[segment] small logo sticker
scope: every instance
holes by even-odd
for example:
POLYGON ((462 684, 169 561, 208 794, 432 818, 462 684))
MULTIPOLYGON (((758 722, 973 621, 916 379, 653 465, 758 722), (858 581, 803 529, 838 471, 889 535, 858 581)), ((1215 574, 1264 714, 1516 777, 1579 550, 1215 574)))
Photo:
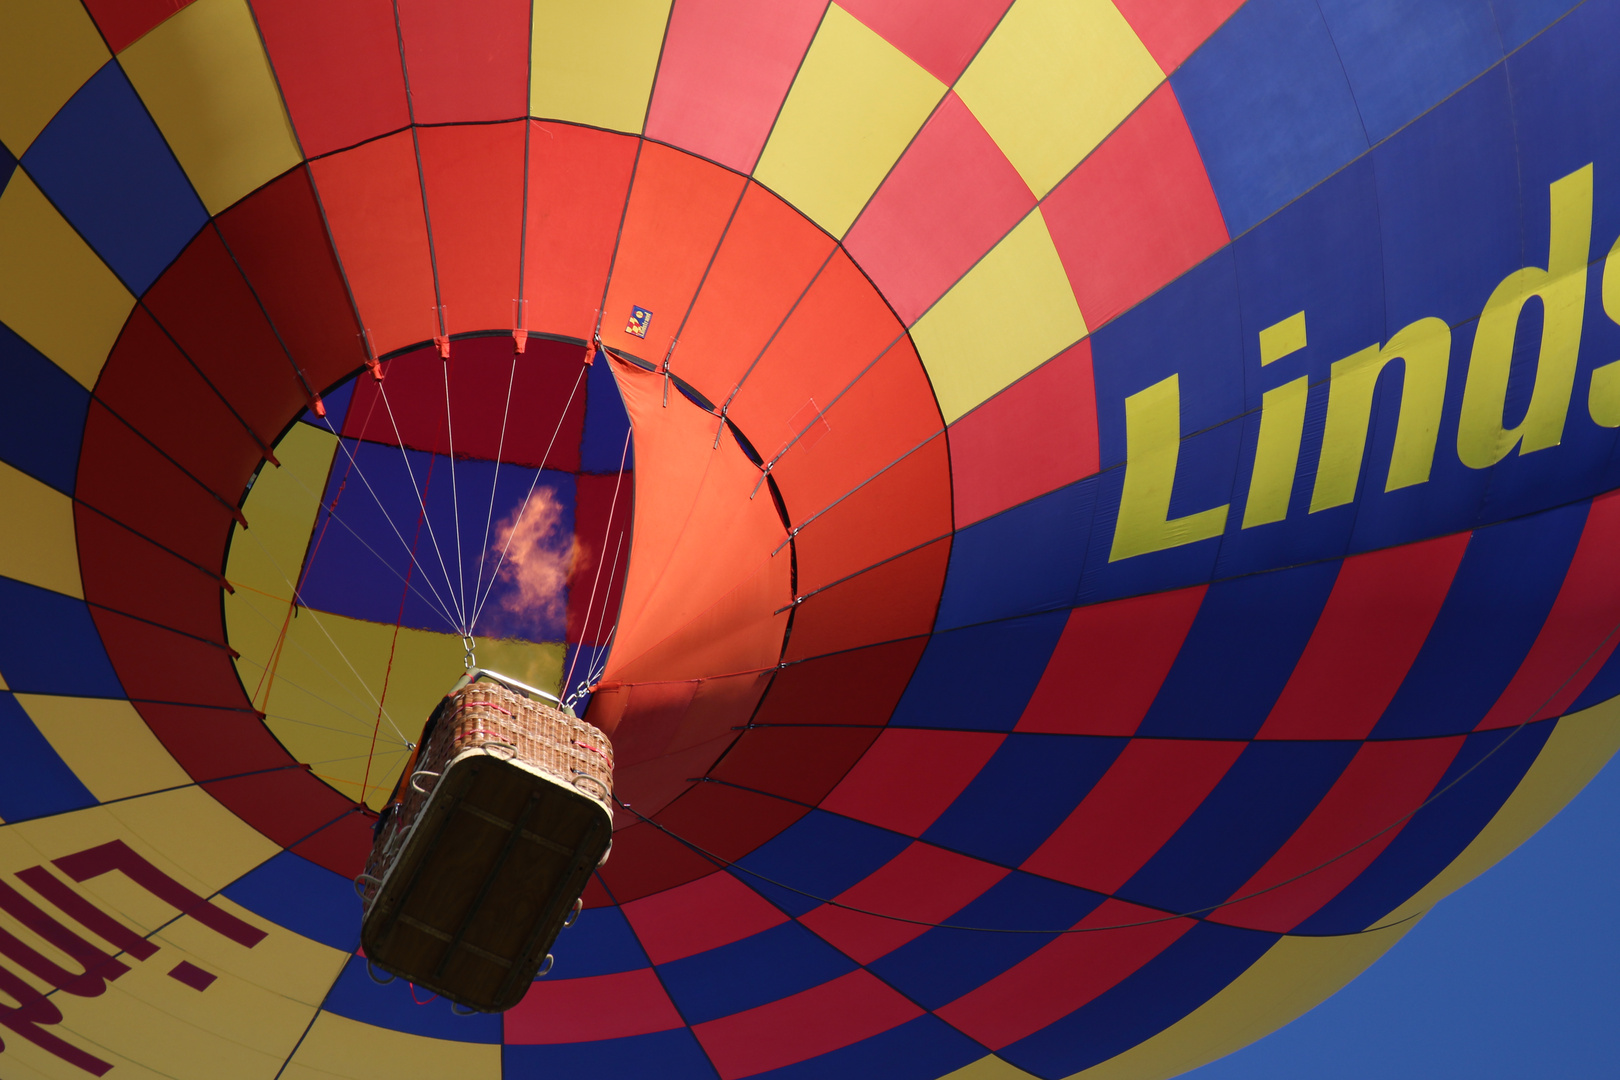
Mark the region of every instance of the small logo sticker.
POLYGON ((652 315, 650 311, 638 306, 633 306, 628 323, 625 328, 625 332, 635 337, 645 339, 652 315))

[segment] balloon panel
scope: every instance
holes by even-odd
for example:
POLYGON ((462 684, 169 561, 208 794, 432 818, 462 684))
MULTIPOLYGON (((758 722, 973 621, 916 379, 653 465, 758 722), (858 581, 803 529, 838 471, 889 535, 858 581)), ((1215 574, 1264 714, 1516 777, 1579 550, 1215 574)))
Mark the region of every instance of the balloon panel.
POLYGON ((8 58, 0 131, 0 500, 0 817, 6 1075, 513 1075, 584 1065, 610 1075, 1171 1076, 1284 1022, 1361 971, 1431 905, 1523 840, 1589 778, 1620 742, 1613 577, 1616 296, 1607 267, 1615 233, 1613 2, 1449 0, 1435 4, 1035 1, 773 7, 709 0, 522 7, 199 0, 178 11, 37 0, 9 33, 51 64, 8 58), (487 664, 573 695, 616 737, 624 799, 614 851, 547 979, 504 1017, 459 1017, 405 985, 377 986, 356 950, 353 876, 418 725, 464 657, 464 631, 487 664))

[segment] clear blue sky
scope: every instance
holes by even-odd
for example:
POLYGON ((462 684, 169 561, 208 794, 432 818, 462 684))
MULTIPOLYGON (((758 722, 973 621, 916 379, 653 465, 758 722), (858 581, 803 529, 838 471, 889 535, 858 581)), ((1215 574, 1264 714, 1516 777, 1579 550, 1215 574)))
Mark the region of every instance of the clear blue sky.
POLYGON ((1491 871, 1438 905, 1410 934, 1358 980, 1288 1027, 1234 1055, 1189 1074, 1190 1080, 1437 1080, 1441 1078, 1536 1080, 1620 1079, 1620 763, 1613 762, 1555 820, 1491 871))

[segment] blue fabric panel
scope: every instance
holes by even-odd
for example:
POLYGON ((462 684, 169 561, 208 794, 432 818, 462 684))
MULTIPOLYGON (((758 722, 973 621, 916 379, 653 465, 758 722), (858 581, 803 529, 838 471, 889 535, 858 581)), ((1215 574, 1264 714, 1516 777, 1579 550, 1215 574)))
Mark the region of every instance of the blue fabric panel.
MULTIPOLYGON (((565 647, 565 675, 569 683, 564 689, 564 698, 594 683, 593 676, 599 675, 597 668, 610 649, 609 645, 592 646, 588 645, 583 646, 571 643, 565 647)), ((593 696, 589 693, 582 693, 573 705, 578 716, 585 717, 593 696)))
POLYGON ((935 629, 942 630, 1072 606, 1086 557, 1086 546, 1098 485, 1095 476, 1058 489, 956 532, 952 544, 950 562, 935 629))
POLYGON ((991 623, 933 634, 890 721, 890 726, 1012 731, 1044 671, 1069 615, 1067 609, 1015 620, 991 623))
POLYGON ((353 952, 358 944, 362 908, 351 881, 290 851, 285 851, 265 862, 223 890, 228 899, 285 928, 343 952, 353 952))
POLYGON ((1257 961, 1280 936, 1201 922, 1133 975, 1067 1017, 998 1051, 999 1055, 1020 1068, 1050 1080, 1071 1075, 1114 1056, 1158 1034, 1217 994, 1257 961))
POLYGON ((1351 934, 1373 925, 1431 881, 1471 843, 1516 788, 1540 752, 1557 721, 1547 720, 1520 727, 1471 734, 1423 808, 1416 812, 1390 844, 1347 888, 1294 931, 1301 934, 1351 934))
POLYGON ((322 1008, 339 1016, 384 1028, 424 1036, 465 1042, 498 1043, 503 1039, 502 1019, 498 1014, 456 1015, 447 1001, 423 990, 414 990, 405 979, 397 978, 386 985, 378 985, 368 974, 366 961, 358 956, 352 956, 326 997, 322 1008))
POLYGON ((1579 712, 1620 695, 1620 649, 1616 649, 1610 656, 1586 688, 1571 705, 1566 714, 1579 712))
POLYGON ((1124 899, 1175 913, 1198 913, 1226 900, 1282 847, 1326 795, 1359 748, 1358 742, 1257 742, 1248 746, 1217 786, 1175 834, 1116 894, 1124 899))
POLYGON ((1415 662, 1372 734, 1376 738, 1424 737, 1471 732, 1497 700, 1529 652, 1562 585, 1586 519, 1589 503, 1579 503, 1475 531, 1468 545, 1447 597, 1415 662))
MULTIPOLYGON (((1004 934, 935 928, 869 965, 869 969, 926 1009, 938 1009, 1023 961, 1056 938, 1053 934, 1008 933, 1004 934)), ((1024 930, 1065 929, 1080 921, 1101 903, 1104 896, 1015 870, 966 907, 942 921, 956 925, 1024 930)))
POLYGON ((77 381, 0 323, 0 384, 6 388, 0 399, 0 459, 69 495, 74 490, 79 452, 90 395, 77 381))
POLYGON ((581 445, 581 471, 588 473, 611 473, 620 471, 622 459, 624 470, 634 469, 634 440, 626 451, 626 436, 630 428, 629 419, 612 372, 612 364, 601 357, 589 370, 586 383, 586 413, 581 445))
POLYGON ((649 966, 649 961, 625 917, 617 906, 583 909, 574 925, 560 934, 551 951, 555 955, 553 977, 568 979, 626 972, 649 966))
POLYGON ((17 163, 15 159, 4 145, 0 143, 0 195, 3 193, 15 169, 17 163))
POLYGON ((63 761, 11 693, 0 691, 0 745, 6 748, 0 758, 0 820, 14 822, 97 805, 97 800, 63 761))
POLYGON ((717 1080, 717 1075, 689 1027, 611 1040, 550 1045, 505 1045, 502 1051, 502 1077, 506 1080, 558 1080, 563 1077, 644 1078, 656 1077, 660 1080, 717 1080))
POLYGON ((1231 236, 1238 236, 1361 154, 1368 147, 1365 132, 1336 50, 1315 0, 1252 0, 1237 11, 1170 79, 1200 151, 1231 236))
POLYGON ((208 214, 118 64, 112 59, 65 104, 24 155, 23 166, 57 207, 137 296, 141 295, 207 221, 208 214))
POLYGON ((1126 745, 1127 739, 1023 733, 1011 733, 977 775, 922 837, 930 842, 1005 866, 1018 866, 1042 844, 1110 767, 1126 745))
MULTIPOLYGON (((1517 49, 1573 8, 1583 6, 1576 0, 1491 0, 1504 49, 1511 51, 1517 49)), ((1599 5, 1584 4, 1588 8, 1599 5)))
POLYGON ((317 417, 313 409, 306 410, 301 417, 301 421, 325 431, 341 431, 344 426, 355 388, 356 377, 352 376, 331 391, 322 394, 322 402, 326 411, 326 418, 317 417))
POLYGON ((749 1080, 825 1080, 830 1077, 844 1077, 856 1080, 867 1078, 886 1080, 937 1080, 986 1056, 985 1048, 932 1015, 924 1015, 898 1027, 837 1050, 777 1069, 753 1075, 749 1080))
POLYGON ((1338 574, 1339 562, 1332 561, 1216 582, 1209 588, 1180 651, 1137 734, 1147 737, 1182 737, 1204 739, 1249 739, 1258 731, 1287 682, 1312 633, 1338 574))
MULTIPOLYGON (((739 867, 821 898, 832 898, 861 881, 894 858, 913 841, 909 837, 815 809, 768 842, 736 862, 739 867)), ((790 915, 799 916, 820 905, 819 901, 782 888, 775 887, 748 873, 737 873, 737 877, 773 901, 790 915)))
POLYGON ((658 973, 670 997, 689 1024, 697 1024, 739 1012, 805 991, 853 971, 856 966, 852 960, 795 921, 785 923, 735 942, 659 966, 658 973))
MULTIPOLYGON (((1370 158, 1362 157, 1233 243, 1241 301, 1246 425, 1244 448, 1238 465, 1227 534, 1222 540, 1215 576, 1224 577, 1343 555, 1357 511, 1348 507, 1311 514, 1309 508, 1326 414, 1331 363, 1384 339, 1384 285, 1376 182, 1370 158), (1312 388, 1287 519, 1247 529, 1241 527, 1253 471, 1254 447, 1259 434, 1264 392, 1304 376, 1312 388), (1308 345, 1262 367, 1259 342, 1262 331, 1302 311, 1306 316, 1308 345)), ((1364 490, 1381 493, 1381 482, 1364 490)))
POLYGON ((125 695, 106 654, 87 606, 80 600, 0 576, 0 610, 8 614, 0 623, 0 669, 10 689, 17 692, 92 697, 121 698, 125 695))
POLYGON ((1425 0, 1415 4, 1405 0, 1321 0, 1320 5, 1347 75, 1369 139, 1378 143, 1502 58, 1502 49, 1490 0, 1425 0))

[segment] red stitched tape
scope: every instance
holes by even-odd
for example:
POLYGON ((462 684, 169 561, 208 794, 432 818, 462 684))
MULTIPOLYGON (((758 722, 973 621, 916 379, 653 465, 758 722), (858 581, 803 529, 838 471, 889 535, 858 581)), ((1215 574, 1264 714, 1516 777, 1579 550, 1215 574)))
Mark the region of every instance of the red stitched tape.
POLYGON ((575 740, 572 745, 586 751, 596 754, 609 764, 610 768, 612 765, 612 761, 604 752, 597 748, 588 744, 575 740))
POLYGON ((511 711, 493 702, 474 701, 468 703, 468 707, 483 707, 493 709, 510 717, 514 715, 511 711))

